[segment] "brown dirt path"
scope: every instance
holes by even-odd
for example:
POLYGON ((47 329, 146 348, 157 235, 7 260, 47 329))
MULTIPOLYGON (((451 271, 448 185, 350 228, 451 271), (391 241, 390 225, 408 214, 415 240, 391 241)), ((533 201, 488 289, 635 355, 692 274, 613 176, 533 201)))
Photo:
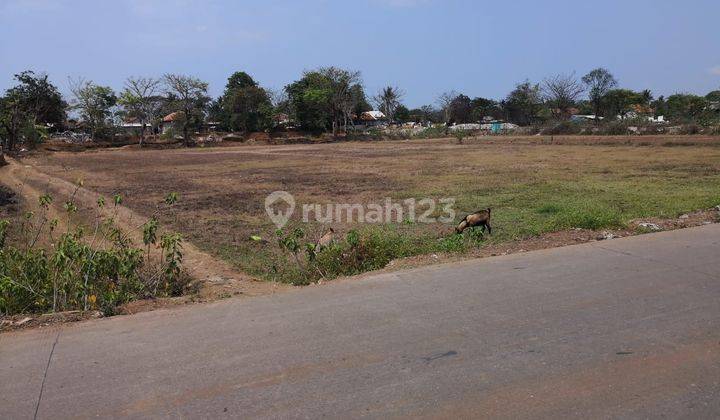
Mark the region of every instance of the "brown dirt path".
MULTIPOLYGON (((61 208, 62 204, 73 196, 76 203, 81 212, 97 208, 97 202, 101 195, 84 187, 79 187, 67 181, 40 172, 31 166, 23 164, 13 159, 8 159, 8 164, 0 169, 0 182, 12 189, 25 200, 31 210, 39 210, 38 198, 47 193, 54 197, 53 203, 48 212, 48 217, 59 219, 60 230, 64 228, 67 218, 61 208)), ((193 278, 200 282, 199 294, 189 298, 193 300, 207 301, 237 295, 256 296, 270 294, 291 287, 286 285, 264 281, 259 281, 234 269, 231 265, 202 251, 189 242, 183 242, 184 267, 193 278)), ((141 243, 141 234, 138 227, 148 219, 121 205, 116 207, 109 205, 99 211, 104 218, 114 217, 116 226, 123 230, 135 243, 141 243)), ((164 301, 140 302, 129 306, 127 311, 134 312, 145 309, 145 306, 155 307, 175 303, 178 299, 164 301)), ((186 303, 187 299, 179 299, 180 303, 186 303)))

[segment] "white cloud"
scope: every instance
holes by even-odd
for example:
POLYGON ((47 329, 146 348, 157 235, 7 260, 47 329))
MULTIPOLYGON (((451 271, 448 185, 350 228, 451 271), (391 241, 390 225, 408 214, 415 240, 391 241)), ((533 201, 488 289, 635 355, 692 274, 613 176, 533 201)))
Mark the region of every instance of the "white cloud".
POLYGON ((720 76, 720 65, 709 69, 708 71, 710 74, 720 76))

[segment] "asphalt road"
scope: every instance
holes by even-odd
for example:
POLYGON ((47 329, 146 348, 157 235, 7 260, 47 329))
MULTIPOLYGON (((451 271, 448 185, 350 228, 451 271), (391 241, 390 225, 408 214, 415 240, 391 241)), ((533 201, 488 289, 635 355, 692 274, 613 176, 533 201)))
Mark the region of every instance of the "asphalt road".
POLYGON ((229 299, 221 302, 92 321, 61 327, 0 335, 0 418, 54 418, 126 417, 245 418, 466 417, 539 418, 655 417, 720 418, 720 224, 682 230, 372 276, 251 299, 229 299))

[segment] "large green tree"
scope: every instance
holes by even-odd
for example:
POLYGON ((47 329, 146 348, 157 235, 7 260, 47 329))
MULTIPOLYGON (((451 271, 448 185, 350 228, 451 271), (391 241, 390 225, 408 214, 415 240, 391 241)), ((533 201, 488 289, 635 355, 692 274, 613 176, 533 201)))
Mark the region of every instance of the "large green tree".
POLYGON ((490 117, 494 119, 498 119, 502 117, 502 113, 497 101, 490 99, 479 97, 475 97, 471 103, 472 113, 471 117, 472 121, 481 122, 484 117, 490 117))
POLYGON ((3 148, 7 150, 13 149, 22 139, 31 142, 39 138, 39 132, 48 127, 55 130, 59 129, 65 122, 67 105, 56 87, 50 82, 46 74, 37 74, 32 71, 26 71, 15 75, 16 85, 7 90, 4 97, 0 98, 0 126, 2 130, 3 148))
POLYGON ((305 72, 301 79, 285 87, 295 119, 303 129, 313 131, 331 130, 334 136, 338 129, 342 125, 346 130, 348 122, 352 121, 353 111, 358 109, 363 104, 365 95, 358 94, 362 89, 360 76, 359 72, 342 69, 335 67, 323 67, 316 70, 305 72))
POLYGON ((656 99, 651 102, 650 105, 654 111, 655 116, 663 116, 667 115, 668 110, 667 109, 667 102, 664 96, 661 95, 656 99))
POLYGON ((708 111, 709 101, 704 97, 691 94, 675 94, 668 97, 666 103, 669 118, 674 122, 703 122, 704 117, 707 117, 706 112, 708 111))
POLYGON ((328 81, 318 72, 306 72, 301 79, 286 86, 285 88, 294 118, 303 130, 314 131, 321 131, 326 130, 332 117, 329 103, 331 94, 328 81))
POLYGON ((467 96, 463 94, 459 94, 452 100, 449 106, 449 122, 460 123, 467 123, 471 121, 472 115, 472 103, 471 99, 467 96))
POLYGON ((263 131, 271 126, 273 110, 270 97, 267 91, 258 85, 252 77, 244 72, 236 72, 229 78, 222 97, 218 100, 219 110, 218 115, 221 123, 225 128, 235 131, 263 131))
POLYGON ((584 76, 583 75, 582 81, 586 86, 588 90, 588 95, 593 108, 593 113, 597 116, 603 115, 603 99, 606 94, 617 85, 617 81, 613 75, 605 68, 596 68, 584 76))
POLYGON ((720 90, 715 90, 710 92, 704 97, 709 101, 712 102, 720 102, 720 90))
POLYGON ((350 95, 348 95, 346 106, 345 117, 352 122, 356 117, 360 116, 364 112, 372 110, 372 107, 369 103, 363 88, 361 84, 354 84, 350 89, 350 95))
POLYGON ((17 96, 9 93, 0 99, 0 138, 2 138, 2 149, 5 151, 13 150, 19 142, 21 131, 29 122, 26 117, 26 115, 23 111, 20 98, 17 96))
POLYGON ((395 111, 395 120, 399 123, 405 123, 411 120, 410 110, 404 105, 400 104, 395 111))
POLYGON ((409 110, 409 120, 414 122, 426 124, 432 122, 438 122, 442 120, 442 116, 441 116, 439 111, 435 109, 432 105, 424 105, 419 108, 409 110))
POLYGON ((648 99, 643 92, 637 92, 627 89, 612 89, 605 94, 602 100, 605 116, 611 118, 617 116, 624 118, 638 105, 648 105, 648 99))
POLYGON ((542 106, 542 102, 539 84, 532 84, 530 81, 526 80, 515 87, 503 102, 503 108, 509 121, 521 125, 527 125, 536 121, 542 106))

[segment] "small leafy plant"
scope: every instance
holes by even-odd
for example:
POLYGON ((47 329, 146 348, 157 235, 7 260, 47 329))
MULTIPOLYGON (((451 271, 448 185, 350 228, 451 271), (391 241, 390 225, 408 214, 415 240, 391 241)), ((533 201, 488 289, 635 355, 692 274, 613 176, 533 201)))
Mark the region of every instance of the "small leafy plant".
MULTIPOLYGON (((189 278, 183 271, 182 237, 174 232, 160 235, 157 215, 141 226, 143 248, 135 247, 129 236, 114 224, 122 199, 119 194, 112 198, 113 211, 109 217, 100 216, 107 205, 105 198, 98 199, 95 223, 89 234, 85 226, 73 222, 73 215, 79 211, 74 195, 82 184, 78 183, 77 189, 63 206, 67 219, 67 229, 55 239, 59 220, 47 218, 53 199, 49 194, 39 197, 40 214, 28 213, 21 224, 17 238, 8 238, 10 221, 0 220, 0 315, 97 309, 107 314, 115 313, 118 306, 133 300, 182 294, 189 282, 189 278), (158 248, 157 257, 151 251, 158 248)), ((162 204, 166 208, 178 202, 178 194, 170 193, 162 204)))
POLYGON ((458 144, 462 145, 464 143, 464 139, 467 137, 467 133, 463 130, 459 129, 453 131, 453 136, 457 139, 458 143, 458 144))

